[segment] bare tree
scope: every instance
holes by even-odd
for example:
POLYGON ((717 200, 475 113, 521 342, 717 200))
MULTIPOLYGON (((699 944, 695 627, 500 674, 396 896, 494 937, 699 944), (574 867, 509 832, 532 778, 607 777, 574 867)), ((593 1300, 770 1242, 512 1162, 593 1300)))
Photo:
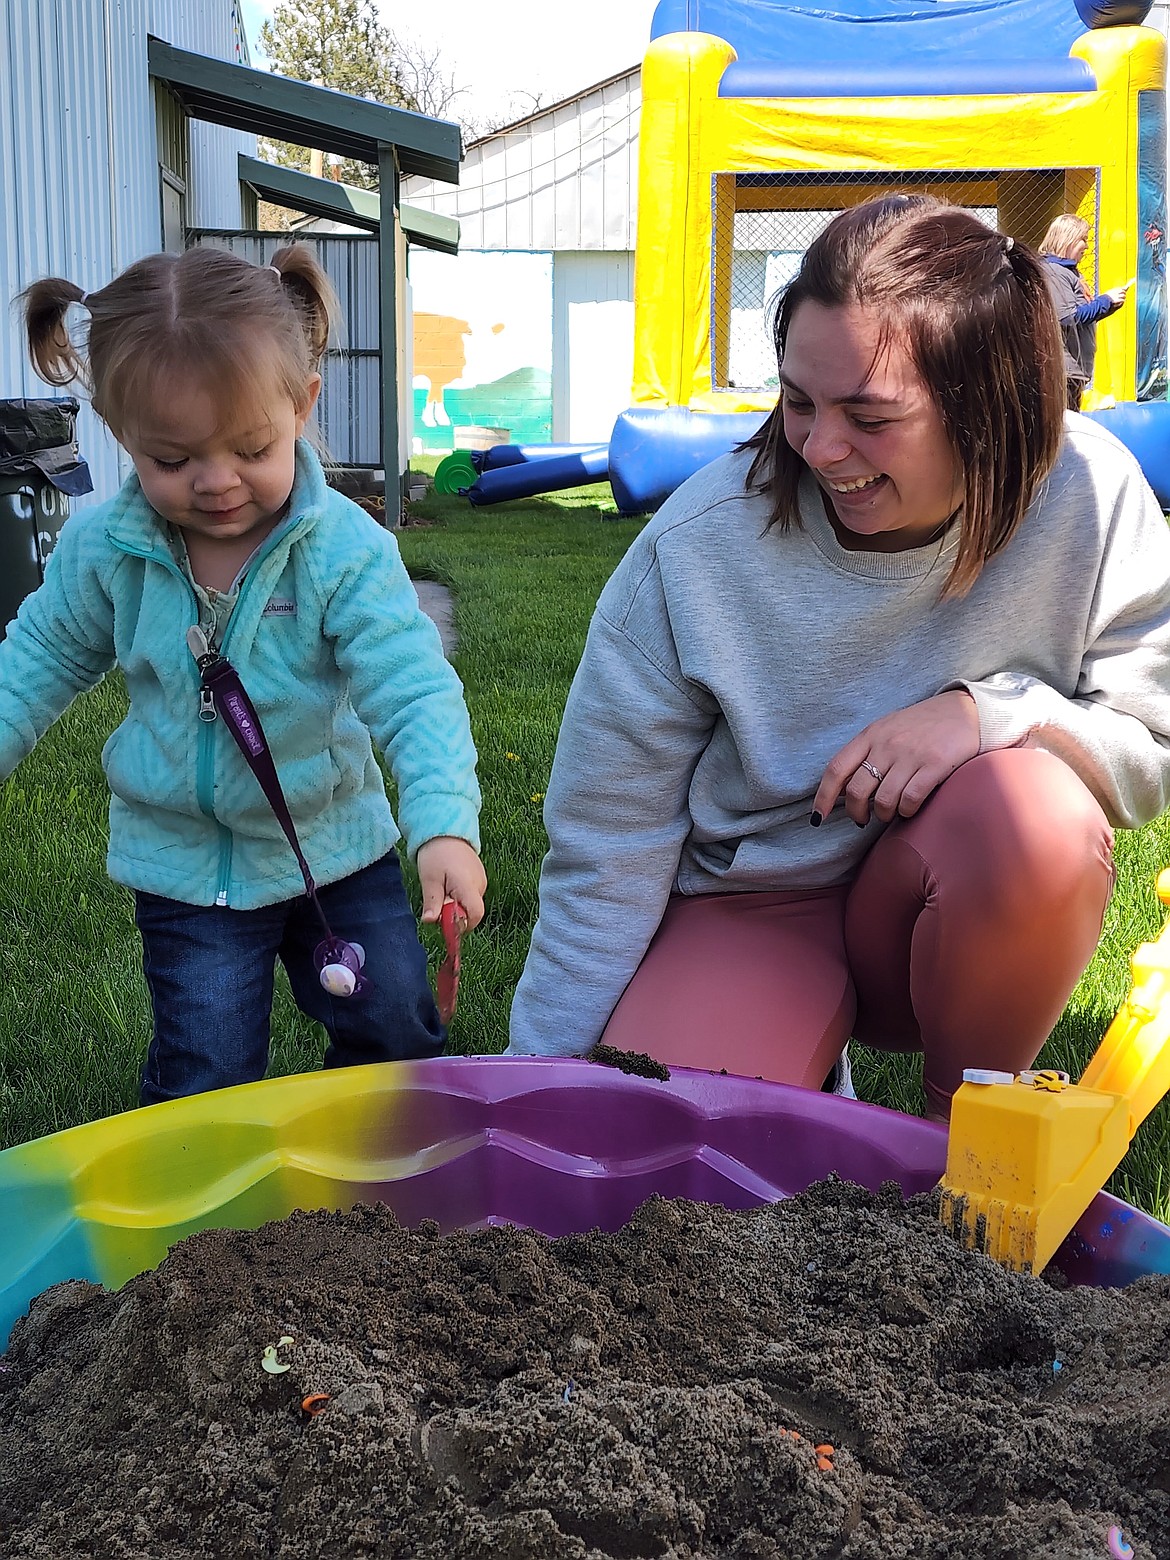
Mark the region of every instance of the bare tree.
POLYGON ((402 85, 409 94, 419 112, 437 118, 459 120, 458 112, 453 110, 458 99, 466 95, 466 88, 457 85, 454 72, 445 66, 438 46, 425 44, 415 38, 398 33, 393 38, 396 69, 402 85))
POLYGON ((505 107, 488 114, 463 115, 460 120, 466 145, 504 130, 511 126, 540 112, 544 106, 542 95, 523 90, 512 94, 505 107))
POLYGON ((513 90, 505 107, 488 114, 473 110, 468 106, 469 89, 458 81, 455 70, 445 65, 441 48, 400 31, 393 35, 395 66, 402 84, 412 97, 418 110, 431 116, 455 121, 460 125, 465 144, 493 134, 518 120, 539 112, 543 105, 541 95, 524 89, 513 90))

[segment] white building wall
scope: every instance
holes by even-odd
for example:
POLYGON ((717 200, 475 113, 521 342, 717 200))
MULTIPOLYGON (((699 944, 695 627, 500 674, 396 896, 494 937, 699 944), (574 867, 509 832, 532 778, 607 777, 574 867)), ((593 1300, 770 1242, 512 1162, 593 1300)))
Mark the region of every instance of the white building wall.
POLYGON ((629 406, 633 371, 633 254, 609 253, 558 251, 553 258, 553 442, 607 443, 617 416, 629 406))
MULTIPOLYGON (((18 312, 9 308, 14 295, 38 276, 63 275, 86 289, 98 288, 132 261, 162 247, 153 83, 147 70, 147 39, 151 32, 176 45, 233 62, 247 62, 236 0, 0 0, 0 295, 0 398, 61 394, 42 385, 28 364, 18 312)), ((254 151, 256 138, 192 124, 187 220, 210 225, 240 225, 241 196, 236 167, 237 150, 254 151)), ((95 493, 74 506, 103 499, 115 490, 123 474, 116 445, 84 405, 78 424, 79 442, 94 477, 95 493)))
MULTIPOLYGON (((403 180, 403 200, 457 218, 461 226, 460 255, 440 268, 413 262, 426 276, 427 308, 437 315, 470 321, 472 346, 479 339, 466 302, 482 290, 482 263, 490 252, 521 276, 528 255, 545 255, 552 263, 551 319, 546 296, 538 291, 526 294, 531 330, 550 333, 552 358, 551 437, 555 442, 605 442, 618 413, 629 405, 633 346, 633 257, 636 224, 640 67, 636 67, 468 147, 457 188, 412 176, 403 180)), ((425 449, 429 435, 416 412, 416 437, 425 449)), ((534 356, 528 366, 537 374, 542 368, 534 356)), ((516 339, 514 321, 506 339, 516 339)))
POLYGON ((402 180, 402 200, 459 219, 462 250, 633 250, 637 199, 637 140, 641 101, 639 66, 579 95, 467 147, 458 188, 413 176, 402 180))

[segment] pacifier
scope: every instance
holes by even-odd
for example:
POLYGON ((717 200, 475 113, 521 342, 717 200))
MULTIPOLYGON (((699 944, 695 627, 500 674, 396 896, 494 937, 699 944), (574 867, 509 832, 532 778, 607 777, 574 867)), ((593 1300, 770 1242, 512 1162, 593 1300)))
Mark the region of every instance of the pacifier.
POLYGON ((359 995, 369 986, 369 981, 361 975, 366 960, 363 946, 331 935, 316 946, 313 957, 322 988, 332 996, 341 998, 359 995))

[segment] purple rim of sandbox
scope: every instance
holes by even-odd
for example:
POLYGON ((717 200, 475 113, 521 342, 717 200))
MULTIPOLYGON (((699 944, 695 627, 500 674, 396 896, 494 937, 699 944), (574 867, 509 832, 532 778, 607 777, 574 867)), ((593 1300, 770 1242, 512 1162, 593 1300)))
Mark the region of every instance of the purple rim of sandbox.
MULTIPOLYGON (((769 1081, 685 1068, 673 1068, 668 1083, 630 1075, 578 1059, 459 1057, 418 1064, 420 1082, 486 1106, 493 1163, 483 1163, 485 1204, 476 1220, 466 1219, 466 1186, 441 1189, 428 1175, 414 1209, 394 1205, 407 1222, 430 1216, 444 1225, 519 1222, 553 1236, 595 1227, 614 1231, 649 1195, 677 1196, 741 1209, 779 1200, 833 1174, 874 1190, 892 1180, 909 1196, 935 1186, 945 1167, 947 1132, 943 1126, 879 1107, 769 1081)), ((1170 1272, 1170 1227, 1105 1192, 1099 1193, 1052 1261, 1071 1282, 1119 1288, 1146 1274, 1170 1272)))

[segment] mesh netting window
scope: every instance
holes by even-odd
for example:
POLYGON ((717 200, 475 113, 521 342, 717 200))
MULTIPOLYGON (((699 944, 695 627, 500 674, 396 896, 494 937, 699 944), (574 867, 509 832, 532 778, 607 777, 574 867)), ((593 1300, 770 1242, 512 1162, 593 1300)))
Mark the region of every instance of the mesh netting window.
MULTIPOLYGON (((1063 210, 1093 208, 1096 185, 1095 170, 1037 170, 1006 174, 984 171, 963 174, 863 175, 740 174, 715 176, 714 186, 712 336, 713 388, 730 390, 769 391, 779 386, 771 332, 772 308, 779 293, 794 278, 806 250, 831 219, 842 210, 885 190, 925 192, 966 207, 984 223, 1037 246, 1052 218, 1063 210)), ((1090 275, 1093 259, 1090 252, 1082 271, 1090 275)))
POLYGON ((727 388, 772 389, 778 388, 777 365, 771 337, 769 305, 796 275, 805 251, 837 212, 832 209, 810 211, 737 211, 734 216, 733 245, 731 256, 727 388))

